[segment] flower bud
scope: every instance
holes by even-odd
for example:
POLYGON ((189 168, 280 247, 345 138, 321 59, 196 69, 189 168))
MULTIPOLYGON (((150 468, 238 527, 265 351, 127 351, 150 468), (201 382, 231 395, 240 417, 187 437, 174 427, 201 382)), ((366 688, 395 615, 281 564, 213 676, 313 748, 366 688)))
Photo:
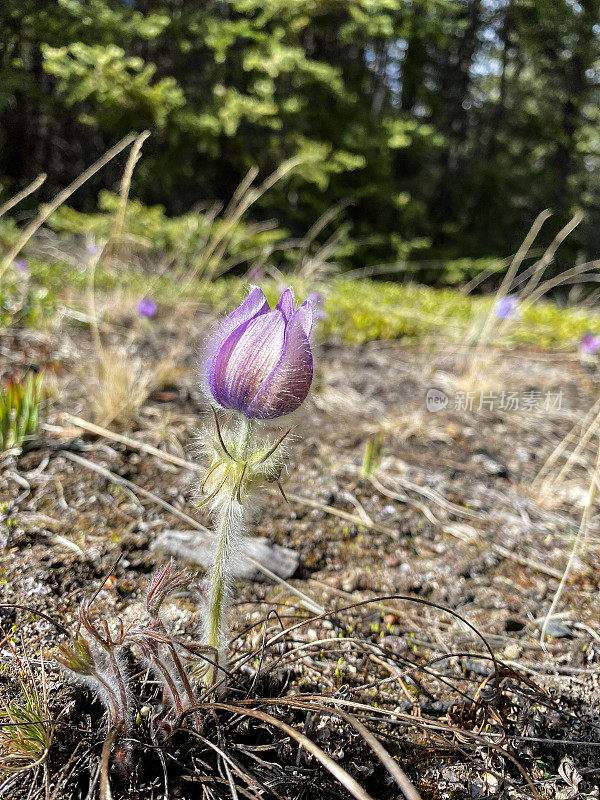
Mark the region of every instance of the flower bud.
POLYGON ((310 341, 313 318, 312 307, 308 301, 295 310, 290 288, 283 292, 275 309, 271 310, 262 289, 255 287, 243 303, 226 318, 212 341, 206 365, 206 381, 211 395, 219 406, 239 411, 250 419, 272 419, 295 411, 305 399, 312 383, 313 363, 310 341))

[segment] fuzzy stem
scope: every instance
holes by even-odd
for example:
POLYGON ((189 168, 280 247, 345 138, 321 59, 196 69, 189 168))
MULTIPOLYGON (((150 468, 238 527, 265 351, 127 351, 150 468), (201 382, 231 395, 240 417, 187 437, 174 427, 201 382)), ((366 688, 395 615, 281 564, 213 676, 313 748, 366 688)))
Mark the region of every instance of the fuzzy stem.
MULTIPOLYGON (((233 473, 230 479, 222 482, 217 491, 214 505, 216 520, 216 539, 213 565, 210 572, 205 634, 205 642, 217 655, 217 664, 221 665, 224 661, 228 630, 228 602, 232 576, 231 564, 233 555, 238 547, 243 525, 243 507, 241 503, 241 486, 254 443, 254 421, 242 416, 237 435, 237 440, 234 451, 237 464, 232 465, 233 473)), ((218 679, 218 668, 211 665, 205 675, 205 682, 210 688, 218 679)))
MULTIPOLYGON (((227 640, 227 603, 231 580, 231 559, 241 532, 242 514, 243 508, 234 495, 223 499, 218 510, 217 539, 215 556, 209 579, 208 612, 207 627, 207 644, 218 652, 218 660, 221 664, 223 651, 227 640)), ((217 669, 211 665, 206 674, 206 682, 210 687, 217 679, 217 669)))
POLYGON ((240 460, 246 460, 250 453, 254 437, 255 421, 244 416, 241 420, 239 435, 238 450, 240 460))
POLYGON ((120 701, 120 708, 119 710, 125 733, 129 726, 129 708, 126 685, 116 656, 113 649, 109 649, 107 653, 118 687, 118 694, 120 701))
POLYGON ((112 723, 115 725, 121 721, 119 710, 120 705, 114 691, 107 681, 96 671, 93 676, 103 688, 107 695, 107 701, 109 713, 112 719, 112 723))
MULTIPOLYGON (((166 645, 174 665, 178 673, 188 699, 189 707, 193 707, 195 704, 195 699, 192 687, 190 683, 186 672, 177 652, 177 649, 172 641, 168 641, 166 645)), ((201 723, 197 712, 194 712, 194 719, 197 729, 201 723)), ((160 619, 160 624, 163 631, 166 633, 165 627, 160 619)))
POLYGON ((184 710, 179 691, 170 673, 168 668, 158 656, 158 647, 150 647, 151 659, 155 666, 162 676, 171 695, 173 704, 178 718, 182 716, 184 710))

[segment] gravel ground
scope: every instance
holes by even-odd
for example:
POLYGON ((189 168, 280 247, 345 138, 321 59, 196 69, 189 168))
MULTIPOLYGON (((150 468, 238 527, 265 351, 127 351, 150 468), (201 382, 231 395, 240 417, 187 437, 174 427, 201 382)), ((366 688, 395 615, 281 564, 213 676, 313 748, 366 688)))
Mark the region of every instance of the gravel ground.
MULTIPOLYGON (((569 356, 528 351, 494 352, 465 370, 464 356, 451 346, 414 349, 395 342, 373 342, 360 347, 325 342, 316 349, 317 374, 311 398, 293 418, 284 486, 288 504, 276 490, 265 491, 248 513, 248 533, 297 551, 299 566, 286 585, 248 580, 236 584, 232 620, 232 663, 240 666, 223 702, 247 700, 312 739, 375 798, 404 796, 355 729, 328 711, 332 704, 360 716, 400 763, 423 798, 598 796, 598 697, 600 537, 595 511, 543 649, 539 632, 577 534, 595 457, 593 436, 564 475, 556 477, 564 457, 536 479, 553 450, 594 405, 599 387, 595 368, 569 356), (365 477, 361 467, 368 440, 382 442, 380 459, 365 477), (447 407, 428 412, 425 395, 433 387, 445 392, 447 407), (298 625, 272 645, 266 643, 277 630, 298 625), (243 663, 243 657, 256 647, 258 656, 243 663), (315 608, 330 614, 315 620, 315 608)), ((177 374, 157 388, 127 424, 108 426, 135 441, 129 444, 79 428, 67 414, 91 420, 89 370, 92 348, 85 329, 70 329, 52 337, 26 331, 4 331, 0 337, 2 376, 44 367, 51 392, 47 430, 23 452, 1 456, 0 603, 34 607, 74 631, 79 601, 100 589, 92 606, 99 619, 122 617, 126 626, 138 618, 150 572, 165 562, 163 532, 191 528, 177 513, 157 504, 157 497, 203 524, 210 524, 205 512, 194 510, 199 472, 174 464, 171 457, 198 462, 196 434, 211 418, 194 376, 201 335, 181 347, 177 328, 158 325, 131 340, 127 353, 147 365, 176 352, 177 374), (164 459, 145 453, 135 442, 159 448, 164 459), (131 482, 124 487, 97 467, 131 482)), ((158 747, 143 723, 125 776, 114 756, 110 777, 113 797, 232 797, 231 780, 245 797, 351 797, 309 752, 275 726, 254 718, 235 725, 233 712, 206 710, 202 736, 230 753, 240 772, 228 772, 214 749, 180 730, 158 747), (258 785, 239 776, 251 771, 258 785)), ((18 700, 17 676, 27 658, 36 681, 43 650, 50 710, 63 721, 50 754, 46 788, 41 767, 5 779, 0 797, 100 797, 99 765, 106 732, 100 704, 86 691, 61 678, 50 657, 61 637, 51 622, 14 607, 2 607, 0 621, 10 641, 0 648, 0 691, 18 700)), ((171 629, 193 641, 199 626, 198 595, 189 590, 168 607, 171 629)), ((136 674, 143 703, 158 702, 156 687, 136 674)), ((582 433, 576 429, 567 455, 582 433)), ((136 652, 127 653, 135 673, 136 652)))

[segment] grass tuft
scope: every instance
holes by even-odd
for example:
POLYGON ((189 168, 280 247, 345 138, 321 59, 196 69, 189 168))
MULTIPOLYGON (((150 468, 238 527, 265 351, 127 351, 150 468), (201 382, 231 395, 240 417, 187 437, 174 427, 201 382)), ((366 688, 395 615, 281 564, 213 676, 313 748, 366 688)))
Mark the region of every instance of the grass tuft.
POLYGON ((21 381, 10 379, 5 388, 0 388, 0 452, 13 448, 20 448, 31 437, 36 433, 39 423, 39 413, 42 390, 43 373, 36 375, 29 373, 25 379, 21 381))

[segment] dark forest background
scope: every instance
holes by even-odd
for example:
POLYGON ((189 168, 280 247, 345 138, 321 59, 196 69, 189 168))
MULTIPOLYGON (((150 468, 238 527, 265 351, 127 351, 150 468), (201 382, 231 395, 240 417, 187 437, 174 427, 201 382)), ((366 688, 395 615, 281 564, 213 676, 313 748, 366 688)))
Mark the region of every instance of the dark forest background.
MULTIPOLYGON (((1 0, 0 17, 0 200, 23 187, 43 171, 49 175, 37 199, 48 200, 126 133, 148 128, 152 133, 134 177, 132 195, 148 205, 162 204, 169 216, 227 201, 250 168, 257 165, 265 176, 291 157, 299 160, 288 176, 263 195, 251 212, 255 220, 272 220, 289 236, 302 236, 328 211, 343 234, 336 241, 336 259, 346 267, 402 261, 494 257, 513 253, 537 214, 547 206, 555 212, 549 236, 580 208, 585 218, 569 240, 569 258, 595 258, 600 250, 600 81, 600 0, 154 0, 1 0)), ((91 213, 102 201, 101 189, 116 189, 125 155, 85 185, 69 202, 77 210, 91 213)), ((435 282, 436 274, 423 268, 420 277, 435 282)))

